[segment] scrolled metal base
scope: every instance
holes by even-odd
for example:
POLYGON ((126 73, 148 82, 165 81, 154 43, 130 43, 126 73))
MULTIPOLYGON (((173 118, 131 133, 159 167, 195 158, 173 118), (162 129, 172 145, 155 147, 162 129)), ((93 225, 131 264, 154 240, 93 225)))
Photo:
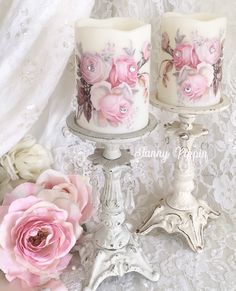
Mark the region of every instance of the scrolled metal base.
POLYGON ((151 215, 146 221, 137 231, 139 233, 145 235, 151 231, 156 228, 161 228, 170 233, 181 233, 186 239, 189 245, 193 251, 198 252, 202 252, 204 245, 203 234, 203 230, 207 223, 208 218, 214 219, 219 217, 220 213, 213 210, 209 207, 205 201, 196 199, 194 204, 191 209, 185 210, 181 209, 176 209, 172 207, 167 203, 168 199, 161 199, 158 205, 154 211, 151 215))
POLYGON ((95 244, 93 235, 88 235, 82 243, 79 250, 81 258, 82 265, 86 266, 86 269, 91 270, 89 275, 87 272, 89 280, 87 280, 86 287, 82 290, 87 291, 95 291, 102 282, 107 278, 113 276, 122 276, 127 273, 131 272, 135 272, 139 273, 148 279, 152 281, 157 281, 159 278, 159 273, 155 270, 154 266, 149 263, 145 257, 141 248, 138 238, 136 234, 132 235, 127 245, 120 249, 111 250, 100 248, 95 244))

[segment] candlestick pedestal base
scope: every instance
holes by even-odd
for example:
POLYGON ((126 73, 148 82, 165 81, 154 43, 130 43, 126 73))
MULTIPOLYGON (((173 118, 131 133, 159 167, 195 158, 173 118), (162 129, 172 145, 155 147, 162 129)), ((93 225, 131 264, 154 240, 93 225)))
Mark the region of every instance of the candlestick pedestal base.
POLYGON ((186 239, 189 245, 193 251, 200 252, 202 251, 204 245, 203 234, 203 230, 207 223, 208 218, 214 219, 218 217, 220 213, 211 209, 204 200, 196 200, 194 204, 191 209, 176 209, 168 205, 168 198, 164 199, 161 199, 151 216, 142 226, 138 231, 144 235, 148 233, 154 229, 158 227, 165 229, 169 233, 173 233, 177 232, 182 234, 186 239))
POLYGON ((92 291, 96 290, 99 285, 107 278, 111 276, 122 276, 127 273, 132 272, 136 272, 144 276, 148 279, 152 281, 156 281, 160 278, 158 272, 154 270, 152 265, 148 262, 144 255, 137 236, 134 234, 132 234, 129 241, 126 246, 116 250, 111 250, 99 248, 94 241, 94 235, 87 235, 84 241, 80 243, 80 249, 81 263, 85 266, 87 270, 91 269, 88 282, 83 290, 86 291, 92 291))
POLYGON ((195 187, 194 184, 194 167, 192 149, 193 144, 196 138, 203 136, 208 134, 208 130, 203 128, 200 124, 193 123, 197 114, 207 114, 225 109, 229 106, 229 102, 228 98, 224 96, 219 104, 209 107, 199 109, 195 108, 184 108, 172 106, 162 103, 158 100, 152 103, 159 107, 179 114, 179 120, 165 125, 167 133, 171 136, 176 136, 179 140, 179 155, 175 163, 174 179, 173 183, 174 189, 173 193, 169 195, 165 198, 161 199, 158 205, 154 211, 144 223, 138 228, 137 233, 146 234, 155 228, 159 227, 164 229, 169 233, 179 232, 185 237, 192 250, 198 252, 202 251, 204 245, 203 234, 203 230, 207 223, 209 218, 217 218, 220 214, 209 207, 205 201, 195 198, 192 194, 195 187))

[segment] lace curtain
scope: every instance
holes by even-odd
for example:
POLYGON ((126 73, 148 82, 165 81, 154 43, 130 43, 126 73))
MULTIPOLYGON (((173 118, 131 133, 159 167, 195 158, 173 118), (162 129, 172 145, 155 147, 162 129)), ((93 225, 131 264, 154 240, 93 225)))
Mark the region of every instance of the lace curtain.
MULTIPOLYGON (((158 67, 160 17, 166 11, 194 12, 200 11, 217 13, 228 17, 228 30, 225 53, 223 92, 232 98, 232 106, 224 112, 197 118, 209 131, 209 135, 198 140, 194 147, 206 151, 207 159, 196 159, 196 185, 195 194, 200 198, 207 200, 210 205, 222 214, 218 220, 210 222, 205 231, 205 248, 202 254, 196 254, 191 251, 180 235, 169 235, 158 229, 150 235, 142 238, 143 246, 148 258, 158 266, 161 277, 157 283, 152 283, 135 274, 128 274, 121 278, 110 278, 99 287, 99 291, 117 290, 141 291, 145 290, 186 291, 194 290, 209 291, 234 291, 236 284, 236 197, 235 193, 236 179, 236 46, 235 38, 236 30, 236 2, 232 0, 198 0, 96 0, 91 15, 97 18, 105 18, 113 16, 126 16, 138 18, 152 24, 152 68, 151 91, 155 94, 158 67)), ((74 68, 72 52, 73 48, 73 20, 88 15, 94 1, 51 0, 47 1, 16 1, 0 0, 0 11, 0 73, 0 155, 6 152, 31 128, 30 132, 43 144, 52 150, 55 160, 54 167, 63 171, 80 173, 90 176, 94 189, 95 206, 98 206, 98 193, 102 187, 104 178, 100 171, 94 172, 86 158, 94 149, 94 143, 85 143, 70 134, 65 125, 66 114, 75 106, 74 99, 70 105, 73 95, 73 76, 74 68)), ((159 158, 153 159, 145 158, 133 160, 132 169, 124 175, 122 185, 126 192, 126 204, 128 211, 128 220, 135 228, 139 223, 155 206, 159 198, 171 191, 173 172, 173 158, 164 161, 159 158)), ((172 151, 176 141, 165 136, 164 123, 175 120, 177 116, 151 107, 158 120, 158 127, 152 135, 142 142, 128 145, 134 153, 143 148, 172 151)), ((62 277, 70 291, 81 290, 81 281, 85 275, 76 255, 73 262, 77 270, 69 269, 62 277)), ((96 212, 92 220, 98 222, 98 216, 96 212)), ((92 229, 94 222, 87 226, 92 229)))
POLYGON ((24 136, 27 131, 36 123, 36 128, 41 134, 46 124, 47 128, 44 134, 46 140, 53 135, 53 129, 65 112, 69 110, 71 91, 66 89, 72 87, 71 84, 61 87, 66 74, 62 74, 74 47, 74 23, 76 19, 83 17, 88 17, 94 2, 93 0, 69 0, 65 1, 59 0, 40 0, 36 2, 28 0, 1 0, 0 3, 0 77, 0 122, 1 126, 0 135, 0 156, 5 153, 24 136), (58 96, 57 88, 60 90, 61 96, 58 96), (48 107, 47 113, 42 111, 48 107), (50 114, 50 118, 46 117, 50 114))

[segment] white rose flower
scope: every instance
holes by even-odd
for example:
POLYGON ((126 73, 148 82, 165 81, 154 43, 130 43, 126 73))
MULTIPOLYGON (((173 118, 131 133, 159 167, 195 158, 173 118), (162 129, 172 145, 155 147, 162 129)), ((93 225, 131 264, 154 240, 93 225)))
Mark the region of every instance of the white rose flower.
POLYGON ((16 180, 21 178, 26 180, 35 181, 40 174, 45 170, 49 168, 52 163, 52 158, 50 152, 48 151, 40 145, 36 144, 36 140, 31 136, 26 136, 14 147, 5 155, 1 159, 1 163, 3 167, 7 172, 12 180, 16 180))

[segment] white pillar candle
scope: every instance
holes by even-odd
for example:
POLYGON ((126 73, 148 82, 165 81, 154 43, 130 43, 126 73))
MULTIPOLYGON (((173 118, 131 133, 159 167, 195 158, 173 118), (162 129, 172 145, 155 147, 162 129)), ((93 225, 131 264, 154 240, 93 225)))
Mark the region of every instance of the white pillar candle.
POLYGON ((77 118, 77 123, 82 127, 96 132, 117 134, 132 132, 144 128, 148 122, 149 88, 150 58, 150 50, 151 26, 137 20, 128 18, 112 18, 103 20, 89 19, 79 21, 76 25, 76 91, 78 103, 77 118))
POLYGON ((175 106, 192 107, 199 107, 213 105, 219 103, 221 95, 220 90, 220 85, 222 77, 223 50, 226 28, 226 18, 208 14, 200 14, 185 15, 171 12, 164 14, 161 25, 162 36, 160 62, 160 66, 158 84, 158 99, 164 102, 175 106))

